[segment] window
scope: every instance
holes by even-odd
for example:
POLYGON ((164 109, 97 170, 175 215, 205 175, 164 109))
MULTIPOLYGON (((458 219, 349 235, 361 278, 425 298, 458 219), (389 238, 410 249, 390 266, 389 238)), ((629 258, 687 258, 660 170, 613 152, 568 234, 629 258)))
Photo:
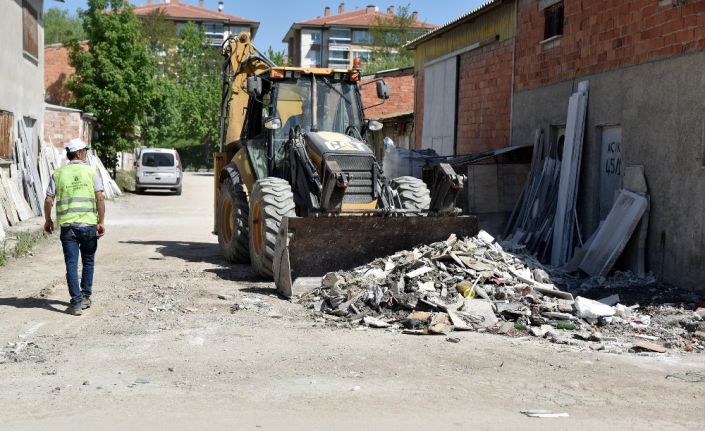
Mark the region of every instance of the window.
POLYGON ((332 43, 350 43, 351 37, 351 30, 348 28, 333 28, 330 30, 329 41, 332 43))
POLYGON ((349 65, 349 58, 350 52, 346 50, 344 51, 337 51, 331 50, 329 53, 329 63, 333 63, 337 65, 349 65))
POLYGON ((146 167, 171 167, 175 166, 175 162, 174 155, 169 153, 156 153, 148 152, 143 155, 142 160, 142 165, 146 167))
POLYGON ((27 0, 23 0, 22 4, 23 6, 23 51, 34 59, 38 59, 38 16, 37 12, 27 0))
POLYGON ((4 111, 0 111, 0 159, 12 160, 13 144, 12 136, 13 114, 10 112, 4 111))
POLYGON ((372 37, 369 31, 363 30, 354 30, 352 33, 352 44, 368 45, 372 44, 372 37))
POLYGON ((360 58, 360 60, 364 63, 368 63, 371 61, 371 57, 372 53, 369 51, 354 51, 353 54, 353 58, 360 58))
POLYGON ((206 22, 207 23, 203 23, 203 28, 205 32, 205 33, 209 34, 210 33, 217 33, 222 34, 223 32, 223 25, 222 23, 218 23, 206 22))
POLYGON ((557 36, 563 35, 564 15, 564 6, 562 2, 560 2, 544 9, 545 21, 544 36, 544 40, 557 36))
POLYGON ((311 44, 320 44, 321 42, 321 32, 316 30, 304 30, 301 34, 305 37, 303 38, 308 38, 311 44))

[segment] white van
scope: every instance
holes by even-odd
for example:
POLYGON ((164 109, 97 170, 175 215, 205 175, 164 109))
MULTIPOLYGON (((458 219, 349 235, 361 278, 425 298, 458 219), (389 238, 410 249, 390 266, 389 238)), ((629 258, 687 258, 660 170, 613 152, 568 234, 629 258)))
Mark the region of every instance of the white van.
POLYGON ((177 151, 173 149, 155 148, 142 148, 139 152, 135 162, 135 192, 139 194, 143 192, 147 189, 168 189, 180 196, 182 189, 182 183, 183 171, 179 155, 177 151))

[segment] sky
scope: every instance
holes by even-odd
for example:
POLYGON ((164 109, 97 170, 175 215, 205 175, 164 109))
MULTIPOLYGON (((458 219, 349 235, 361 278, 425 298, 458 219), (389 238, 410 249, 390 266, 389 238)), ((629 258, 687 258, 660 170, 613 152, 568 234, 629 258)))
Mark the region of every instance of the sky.
MULTIPOLYGON (((255 38, 255 45, 261 50, 265 50, 270 46, 279 51, 284 51, 286 47, 281 41, 293 22, 317 17, 322 15, 325 6, 330 6, 333 13, 337 12, 340 0, 298 0, 224 0, 224 12, 261 22, 255 38)), ((411 9, 419 12, 419 19, 433 24, 441 25, 476 8, 487 0, 424 0, 402 1, 387 0, 383 2, 379 0, 346 0, 345 5, 346 11, 363 8, 367 5, 374 4, 382 11, 386 11, 387 7, 391 5, 397 6, 410 4, 411 9)), ((86 0, 67 0, 63 3, 51 0, 46 0, 44 4, 46 9, 54 7, 65 9, 74 14, 78 8, 86 9, 86 0)), ((205 0, 205 6, 216 11, 218 0, 205 0)), ((131 0, 131 4, 140 5, 145 4, 147 0, 131 0)), ((199 0, 180 0, 181 2, 197 5, 199 0)), ((155 3, 162 0, 153 0, 155 3)))

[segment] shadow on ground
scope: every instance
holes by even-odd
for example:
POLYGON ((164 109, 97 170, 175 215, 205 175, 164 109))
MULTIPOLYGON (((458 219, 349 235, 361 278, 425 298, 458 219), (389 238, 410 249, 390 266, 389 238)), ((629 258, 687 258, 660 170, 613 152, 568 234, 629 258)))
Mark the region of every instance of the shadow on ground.
POLYGON ((4 306, 18 308, 40 308, 61 313, 66 313, 66 308, 70 305, 68 301, 64 301, 42 298, 35 298, 31 297, 27 298, 9 297, 4 298, 0 298, 0 307, 4 306))
MULTIPOLYGON (((157 246, 156 251, 165 257, 174 257, 185 261, 199 263, 207 263, 220 266, 217 268, 208 268, 203 271, 212 273, 224 280, 233 281, 246 281, 250 282, 265 281, 254 272, 248 264, 233 264, 226 261, 220 253, 220 249, 217 243, 190 242, 180 241, 146 241, 128 240, 130 241, 119 241, 124 244, 129 244, 151 246, 157 246)), ((149 258, 153 260, 160 260, 163 258, 149 258)))
POLYGON ((156 251, 166 257, 175 257, 190 262, 202 262, 220 265, 228 265, 228 262, 220 255, 219 244, 199 242, 173 241, 149 241, 127 240, 119 243, 150 246, 157 246, 156 251))

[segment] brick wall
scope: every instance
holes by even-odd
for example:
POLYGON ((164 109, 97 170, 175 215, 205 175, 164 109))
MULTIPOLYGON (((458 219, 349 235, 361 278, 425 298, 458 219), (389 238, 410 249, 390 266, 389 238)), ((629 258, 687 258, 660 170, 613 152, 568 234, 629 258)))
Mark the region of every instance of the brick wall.
MULTIPOLYGON (((397 72, 372 75, 363 77, 362 84, 377 78, 383 78, 387 84, 390 93, 390 97, 385 103, 365 111, 366 118, 377 119, 414 111, 414 77, 412 68, 407 68, 397 72)), ((371 106, 382 102, 377 98, 376 87, 376 83, 371 83, 361 87, 361 93, 363 106, 371 106)))
POLYGON ((513 38, 462 54, 459 59, 456 144, 457 154, 469 154, 509 146, 509 141, 512 83, 513 38))
POLYGON ((68 77, 75 73, 75 69, 69 65, 68 49, 59 44, 54 44, 45 47, 44 58, 45 58, 44 75, 45 100, 50 103, 63 106, 67 105, 72 96, 71 92, 63 86, 68 77))
POLYGON ((79 112, 45 109, 44 114, 44 140, 45 144, 63 148, 69 140, 81 136, 84 140, 81 113, 79 112))
POLYGON ((550 43, 544 44, 539 43, 544 39, 544 12, 538 9, 538 0, 519 0, 517 27, 516 86, 517 90, 604 71, 627 65, 634 65, 653 60, 705 49, 705 0, 619 0, 564 1, 564 31, 562 37, 550 43))
POLYGON ((414 92, 415 96, 414 101, 414 121, 415 125, 414 148, 419 149, 423 148, 422 138, 423 132, 424 98, 424 74, 423 69, 415 71, 415 82, 416 86, 414 92))

